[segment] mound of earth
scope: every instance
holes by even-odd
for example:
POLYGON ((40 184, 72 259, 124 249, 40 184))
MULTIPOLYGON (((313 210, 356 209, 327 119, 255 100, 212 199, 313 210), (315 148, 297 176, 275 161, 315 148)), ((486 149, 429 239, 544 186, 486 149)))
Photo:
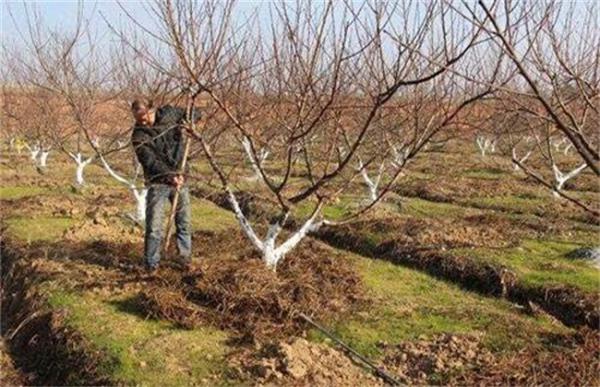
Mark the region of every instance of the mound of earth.
MULTIPOLYGON (((435 202, 455 202, 457 199, 464 200, 473 198, 492 197, 515 194, 514 181, 497 179, 485 179, 460 176, 443 177, 439 174, 434 183, 430 180, 421 180, 412 182, 411 184, 399 185, 396 192, 403 196, 416 197, 435 202)), ((536 197, 539 193, 536 185, 529 186, 523 185, 519 185, 519 191, 532 197, 536 197)))
POLYGON ((481 345, 482 335, 464 335, 442 334, 430 340, 424 338, 416 341, 408 341, 395 345, 381 344, 384 354, 383 361, 385 368, 389 370, 405 383, 418 385, 438 383, 449 374, 466 369, 481 369, 494 363, 494 356, 481 345))
POLYGON ((600 385, 600 334, 590 329, 584 329, 574 334, 550 338, 551 345, 543 347, 526 347, 516 355, 504 357, 497 362, 482 369, 477 372, 462 374, 452 380, 452 384, 463 385, 490 385, 499 386, 503 385, 596 386, 600 385))
POLYGON ((313 343, 301 338, 298 338, 291 342, 283 342, 262 347, 257 352, 236 354, 232 362, 241 375, 257 381, 259 385, 287 385, 310 386, 382 386, 383 382, 350 360, 347 356, 325 344, 313 343))
POLYGON ((202 312, 198 306, 188 301, 180 289, 151 285, 144 288, 139 294, 139 303, 142 309, 152 318, 167 320, 173 322, 176 326, 188 329, 192 329, 200 324, 202 316, 202 312))
POLYGON ((359 307, 364 301, 361 281, 348 260, 332 255, 331 251, 312 241, 306 241, 303 247, 293 252, 280 263, 276 273, 267 269, 262 261, 251 256, 240 256, 228 259, 205 259, 186 279, 190 287, 189 296, 192 301, 214 312, 216 322, 220 327, 233 329, 252 337, 277 335, 294 333, 302 330, 304 324, 295 317, 298 312, 313 314, 321 320, 334 315, 338 317, 359 307))
POLYGON ((519 218, 513 217, 508 217, 502 213, 494 212, 486 212, 481 214, 473 215, 465 217, 464 221, 471 226, 479 228, 492 228, 500 232, 506 237, 516 241, 523 238, 530 238, 539 237, 551 232, 558 233, 562 233, 569 230, 569 223, 560 221, 543 222, 536 218, 524 217, 519 218))
POLYGON ((313 240, 304 241, 302 246, 292 252, 279 263, 276 273, 266 267, 264 263, 247 245, 244 240, 229 232, 210 236, 210 243, 206 242, 207 235, 194 235, 196 245, 211 247, 202 251, 202 257, 196 257, 191 269, 185 273, 167 269, 162 263, 153 282, 154 287, 140 295, 142 306, 149 315, 171 321, 182 326, 191 326, 200 315, 204 321, 208 321, 221 328, 232 330, 250 342, 259 339, 279 337, 304 331, 304 322, 297 318, 298 313, 310 314, 321 320, 334 316, 338 318, 363 306, 365 299, 362 283, 351 262, 332 250, 313 240), (194 304, 194 308, 190 308, 190 302, 194 304))
POLYGON ((388 219, 376 219, 358 222, 352 227, 354 232, 359 235, 374 233, 384 237, 386 242, 394 241, 397 246, 406 246, 410 248, 434 248, 481 247, 494 247, 505 246, 513 242, 507 239, 502 230, 492 227, 479 227, 455 220, 408 218, 390 218, 388 219))

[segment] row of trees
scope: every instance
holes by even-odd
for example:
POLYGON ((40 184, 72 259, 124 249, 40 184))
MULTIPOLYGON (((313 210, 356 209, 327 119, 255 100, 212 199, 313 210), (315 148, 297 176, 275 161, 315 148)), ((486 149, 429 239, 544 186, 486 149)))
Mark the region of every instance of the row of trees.
MULTIPOLYGON (((141 23, 124 7, 128 22, 124 26, 107 23, 112 35, 107 45, 91 33, 81 14, 75 31, 46 31, 39 17, 33 12, 21 49, 12 51, 6 58, 4 111, 30 143, 48 152, 52 148, 66 153, 77 165, 77 184, 83 184, 83 168, 95 160, 132 192, 138 205, 136 219, 143 220, 146 187, 137 181, 139 170, 133 163, 125 169, 114 160, 128 148, 128 101, 140 94, 160 104, 202 105, 202 128, 186 125, 198 153, 202 154, 234 210, 246 237, 272 269, 311 231, 350 220, 374 207, 397 184, 407 165, 432 142, 441 143, 462 130, 476 128, 499 139, 517 167, 586 210, 596 213, 591 206, 563 192, 562 187, 568 176, 587 170, 599 175, 598 106, 600 46, 597 9, 542 1, 535 5, 507 1, 488 4, 482 1, 473 5, 450 2, 328 2, 321 4, 270 4, 268 13, 242 18, 233 2, 156 1, 145 10, 152 23, 141 23), (264 233, 242 212, 235 186, 249 171, 275 208, 264 233), (326 219, 322 210, 347 192, 357 180, 362 180, 368 193, 345 220, 326 219), (554 144, 558 139, 570 147, 570 159, 581 160, 573 173, 563 173, 554 144), (295 219, 298 228, 282 239, 281 232, 297 208, 311 208, 304 219, 295 219), (558 184, 547 181, 549 174, 528 163, 534 155, 549 160, 558 184), (583 15, 588 23, 573 23, 583 15)), ((477 141, 486 150, 497 142, 481 135, 477 141)))

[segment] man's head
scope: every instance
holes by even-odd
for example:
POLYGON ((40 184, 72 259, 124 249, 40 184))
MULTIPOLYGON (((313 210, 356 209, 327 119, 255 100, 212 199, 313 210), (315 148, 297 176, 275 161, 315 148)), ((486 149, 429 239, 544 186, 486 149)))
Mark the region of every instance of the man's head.
POLYGON ((155 111, 152 107, 152 105, 144 102, 138 99, 136 99, 131 106, 131 111, 137 125, 152 126, 155 120, 155 111))

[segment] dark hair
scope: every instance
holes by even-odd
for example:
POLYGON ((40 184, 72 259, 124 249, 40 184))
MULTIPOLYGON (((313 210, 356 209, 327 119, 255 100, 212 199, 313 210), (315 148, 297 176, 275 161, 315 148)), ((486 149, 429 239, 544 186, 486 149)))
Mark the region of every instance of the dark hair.
POLYGON ((131 106, 131 110, 134 111, 135 111, 141 108, 145 108, 150 109, 153 107, 153 103, 152 101, 148 101, 148 103, 145 102, 141 99, 136 99, 132 102, 131 106))
POLYGON ((145 109, 146 105, 146 104, 140 100, 138 99, 137 99, 133 101, 131 105, 131 110, 134 111, 138 110, 144 107, 145 109))

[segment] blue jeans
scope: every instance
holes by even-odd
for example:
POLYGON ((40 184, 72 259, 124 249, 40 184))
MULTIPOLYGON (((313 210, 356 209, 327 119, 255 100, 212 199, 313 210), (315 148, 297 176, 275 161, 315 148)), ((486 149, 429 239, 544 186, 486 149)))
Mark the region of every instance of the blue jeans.
MULTIPOLYGON (((168 202, 172 203, 176 191, 175 187, 164 184, 154 184, 149 188, 147 196, 146 209, 145 250, 145 261, 147 266, 152 267, 157 267, 160 260, 165 222, 165 210, 168 202)), ((191 226, 190 222, 191 216, 189 189, 184 186, 180 190, 175 217, 176 234, 177 246, 180 257, 184 259, 189 259, 191 252, 191 226)))

